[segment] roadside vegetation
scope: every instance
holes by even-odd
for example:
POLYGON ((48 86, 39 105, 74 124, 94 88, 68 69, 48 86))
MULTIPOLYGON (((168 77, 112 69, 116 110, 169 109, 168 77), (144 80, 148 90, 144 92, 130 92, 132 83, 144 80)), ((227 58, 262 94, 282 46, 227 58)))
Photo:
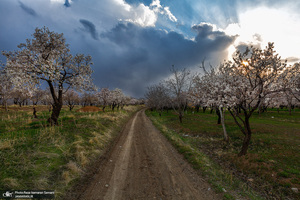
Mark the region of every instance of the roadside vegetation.
POLYGON ((243 141, 243 135, 228 111, 225 112, 225 122, 227 131, 230 138, 229 144, 224 141, 223 128, 221 124, 217 124, 218 115, 214 112, 210 113, 208 109, 204 112, 191 109, 186 111, 182 123, 178 123, 178 114, 171 110, 167 111, 148 111, 146 112, 153 122, 171 142, 177 149, 192 165, 196 169, 204 175, 214 187, 215 191, 224 193, 224 199, 239 199, 243 198, 258 199, 299 199, 300 177, 300 109, 294 109, 291 116, 286 108, 278 110, 272 109, 262 113, 254 112, 251 121, 253 133, 248 152, 245 156, 237 156, 243 141))
POLYGON ((140 106, 126 106, 113 112, 108 106, 104 112, 100 111, 94 112, 77 112, 80 111, 91 111, 96 109, 84 109, 80 106, 76 106, 71 111, 67 106, 63 106, 58 122, 58 126, 52 126, 47 121, 50 114, 47 106, 36 106, 37 114, 37 119, 32 116, 32 106, 10 106, 6 112, 5 109, 0 110, 0 178, 0 188, 4 190, 28 189, 29 190, 55 190, 56 199, 60 199, 64 194, 65 191, 69 189, 87 172, 88 166, 92 164, 95 159, 103 154, 105 150, 119 133, 122 127, 132 114, 140 108, 140 106))

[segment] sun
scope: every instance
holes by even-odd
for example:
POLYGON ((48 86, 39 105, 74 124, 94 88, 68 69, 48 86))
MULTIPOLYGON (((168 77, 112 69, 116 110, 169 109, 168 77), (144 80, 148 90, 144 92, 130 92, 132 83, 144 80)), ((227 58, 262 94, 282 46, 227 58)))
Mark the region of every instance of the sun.
POLYGON ((249 66, 249 65, 248 61, 244 61, 241 63, 245 66, 249 66))

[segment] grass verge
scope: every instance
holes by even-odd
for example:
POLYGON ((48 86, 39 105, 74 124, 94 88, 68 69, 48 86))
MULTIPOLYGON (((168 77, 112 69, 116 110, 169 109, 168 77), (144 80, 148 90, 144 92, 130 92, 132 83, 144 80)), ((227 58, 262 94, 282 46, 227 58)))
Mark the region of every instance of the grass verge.
POLYGON ((216 124, 217 118, 216 114, 187 112, 184 119, 183 124, 179 124, 178 117, 172 112, 164 112, 161 118, 155 111, 146 111, 147 114, 153 122, 187 160, 207 178, 217 192, 224 192, 224 199, 297 199, 300 195, 292 191, 292 188, 299 188, 299 171, 300 161, 299 154, 300 148, 299 144, 300 134, 300 113, 297 109, 291 116, 286 112, 280 111, 280 113, 271 110, 260 115, 256 114, 252 117, 251 122, 253 133, 252 142, 247 156, 237 158, 237 154, 240 149, 243 137, 231 118, 227 112, 226 119, 226 126, 231 139, 230 145, 226 145, 223 141, 222 134, 222 126, 216 124))
POLYGON ((73 186, 86 171, 85 171, 95 158, 100 156, 118 134, 122 127, 127 121, 140 107, 136 106, 127 106, 122 110, 113 112, 108 109, 105 113, 101 112, 76 112, 80 107, 74 108, 74 111, 70 111, 65 107, 61 112, 58 126, 52 127, 48 125, 47 120, 50 114, 46 107, 38 106, 38 119, 32 118, 32 107, 25 107, 22 109, 18 109, 11 107, 9 112, 0 111, 0 190, 55 190, 56 199, 61 199, 65 192, 73 186))

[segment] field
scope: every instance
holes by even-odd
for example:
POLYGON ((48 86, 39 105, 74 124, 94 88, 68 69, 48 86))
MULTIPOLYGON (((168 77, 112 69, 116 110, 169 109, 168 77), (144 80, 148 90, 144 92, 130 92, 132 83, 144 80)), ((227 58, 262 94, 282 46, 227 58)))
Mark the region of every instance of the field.
MULTIPOLYGON (((59 126, 51 126, 46 122, 50 114, 46 106, 37 106, 37 119, 33 117, 33 110, 31 106, 27 106, 20 108, 12 105, 7 112, 0 110, 0 190, 55 190, 56 199, 60 199, 68 189, 72 187, 80 177, 86 173, 89 166, 100 156, 104 153, 105 149, 119 133, 122 127, 132 114, 141 107, 135 106, 127 106, 122 110, 112 112, 108 107, 105 113, 94 108, 97 112, 76 112, 82 108, 76 107, 71 111, 64 107, 59 118, 59 126)), ((89 108, 82 111, 92 111, 93 108, 89 108)))
POLYGON ((247 156, 239 157, 237 155, 241 147, 243 135, 235 124, 229 113, 226 113, 225 120, 227 131, 230 137, 230 144, 223 143, 222 126, 217 124, 217 115, 208 111, 196 113, 190 110, 186 112, 183 121, 183 125, 179 123, 178 116, 172 111, 164 112, 160 118, 156 111, 147 111, 147 113, 155 124, 180 152, 184 154, 185 158, 209 180, 217 191, 222 192, 228 192, 223 196, 229 199, 244 197, 252 199, 300 199, 299 192, 295 191, 300 188, 300 109, 295 109, 290 116, 286 109, 280 109, 279 113, 275 110, 269 110, 262 114, 254 113, 250 120, 251 127, 253 131, 253 136, 247 156))

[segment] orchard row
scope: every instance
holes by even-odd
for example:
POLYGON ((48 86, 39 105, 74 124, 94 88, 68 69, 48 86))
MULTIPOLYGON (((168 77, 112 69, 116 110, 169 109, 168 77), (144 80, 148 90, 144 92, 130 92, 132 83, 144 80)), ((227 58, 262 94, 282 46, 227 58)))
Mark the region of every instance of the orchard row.
POLYGON ((194 106, 196 109, 209 107, 216 109, 220 117, 224 132, 224 140, 228 142, 229 138, 225 126, 224 113, 226 109, 231 115, 244 136, 243 145, 239 155, 241 156, 246 154, 251 138, 252 133, 249 120, 255 110, 261 112, 269 107, 274 107, 287 106, 291 111, 291 107, 300 106, 300 63, 296 63, 288 66, 286 61, 282 61, 278 54, 275 52, 273 43, 269 43, 267 47, 263 50, 258 48, 250 47, 244 52, 236 51, 231 61, 226 61, 215 68, 211 67, 208 69, 203 62, 201 68, 202 72, 198 74, 192 73, 188 69, 178 70, 173 67, 172 70, 173 76, 167 80, 162 81, 159 84, 149 87, 146 95, 148 107, 156 109, 160 114, 164 108, 172 107, 179 117, 181 124, 184 113, 184 110, 189 106, 194 106))

